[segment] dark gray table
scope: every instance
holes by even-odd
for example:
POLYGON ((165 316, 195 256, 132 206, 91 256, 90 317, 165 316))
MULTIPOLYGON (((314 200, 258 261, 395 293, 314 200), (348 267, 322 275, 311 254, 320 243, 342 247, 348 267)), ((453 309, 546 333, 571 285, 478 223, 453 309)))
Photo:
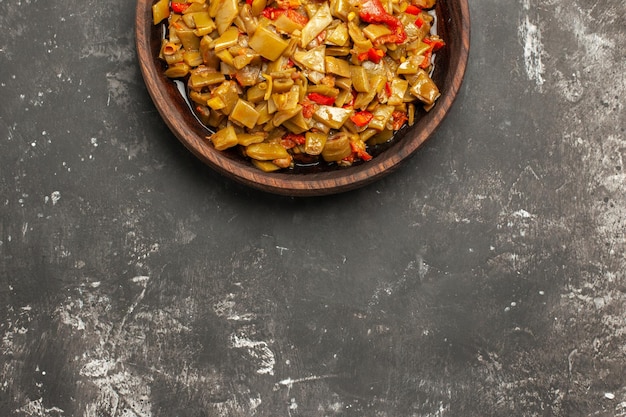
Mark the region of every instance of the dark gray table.
POLYGON ((293 199, 264 194, 228 181, 201 164, 180 145, 161 120, 144 87, 135 56, 133 1, 0 0, 0 292, 0 415, 48 417, 249 416, 626 416, 626 115, 626 5, 623 0, 472 1, 472 51, 464 86, 451 114, 430 141, 396 173, 366 188, 333 197, 293 199))

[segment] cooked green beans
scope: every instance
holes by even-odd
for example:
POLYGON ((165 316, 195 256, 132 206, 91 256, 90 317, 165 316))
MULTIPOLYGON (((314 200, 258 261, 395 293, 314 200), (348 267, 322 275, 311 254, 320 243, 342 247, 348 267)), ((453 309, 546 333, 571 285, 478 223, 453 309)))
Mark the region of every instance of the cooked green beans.
POLYGON ((167 19, 167 36, 163 39, 160 55, 167 67, 165 73, 168 77, 186 79, 190 98, 200 119, 216 131, 208 138, 218 151, 238 147, 260 169, 268 172, 292 167, 300 161, 322 161, 342 165, 371 159, 367 146, 384 142, 406 123, 413 124, 415 117, 415 103, 421 102, 427 112, 441 94, 430 76, 434 53, 445 44, 432 30, 435 0, 315 0, 159 0, 153 4, 153 22, 157 24, 167 19))

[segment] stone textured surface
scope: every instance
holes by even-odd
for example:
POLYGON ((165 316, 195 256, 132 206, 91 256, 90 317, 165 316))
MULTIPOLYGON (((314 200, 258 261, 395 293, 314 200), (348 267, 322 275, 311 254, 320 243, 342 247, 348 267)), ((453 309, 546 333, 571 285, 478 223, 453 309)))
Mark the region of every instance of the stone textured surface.
POLYGON ((468 71, 460 97, 436 136, 397 172, 367 188, 334 197, 298 200, 265 195, 227 181, 195 160, 167 130, 146 93, 136 62, 133 31, 134 2, 42 0, 0 1, 0 300, 0 415, 25 417, 274 416, 626 416, 626 146, 624 98, 626 91, 626 5, 623 1, 533 0, 472 2, 472 48, 468 71))

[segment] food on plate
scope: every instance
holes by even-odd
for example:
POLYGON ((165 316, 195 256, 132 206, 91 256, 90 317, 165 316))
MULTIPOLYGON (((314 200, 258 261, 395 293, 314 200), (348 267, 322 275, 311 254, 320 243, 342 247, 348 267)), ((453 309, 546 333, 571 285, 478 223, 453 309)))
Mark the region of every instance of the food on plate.
POLYGON ((268 172, 322 162, 345 166, 372 159, 370 147, 389 141, 402 126, 414 124, 418 104, 429 111, 441 93, 430 76, 433 67, 434 53, 446 44, 435 32, 434 0, 158 0, 152 7, 154 25, 165 21, 167 29, 158 55, 166 63, 165 76, 186 81, 189 100, 198 118, 216 132, 208 137, 217 150, 238 149, 259 169, 268 172))

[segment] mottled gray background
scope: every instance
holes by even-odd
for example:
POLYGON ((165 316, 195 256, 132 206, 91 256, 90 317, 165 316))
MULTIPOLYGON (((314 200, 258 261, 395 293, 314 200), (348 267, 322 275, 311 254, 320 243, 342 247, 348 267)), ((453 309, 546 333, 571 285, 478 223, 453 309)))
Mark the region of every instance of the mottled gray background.
POLYGON ((626 416, 626 115, 626 5, 623 0, 471 0, 472 24, 471 55, 463 89, 452 111, 434 137, 396 173, 364 189, 326 198, 294 199, 266 195, 231 182, 202 165, 179 144, 161 120, 144 87, 134 51, 134 1, 0 0, 0 416, 41 417, 93 416, 97 417, 354 416, 380 417, 465 416, 626 416))

